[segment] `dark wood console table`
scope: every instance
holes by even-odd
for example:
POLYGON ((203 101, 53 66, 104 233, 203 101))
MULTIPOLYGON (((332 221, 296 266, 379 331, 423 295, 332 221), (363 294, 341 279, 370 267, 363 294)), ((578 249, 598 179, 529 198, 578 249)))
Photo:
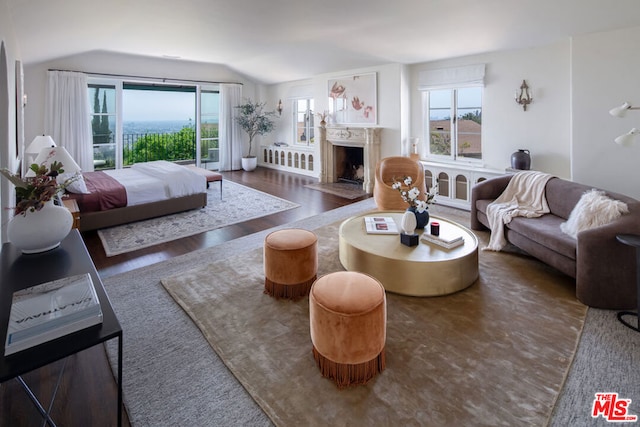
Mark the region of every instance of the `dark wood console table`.
POLYGON ((21 375, 112 339, 118 338, 118 353, 117 384, 118 388, 117 417, 118 426, 122 426, 122 329, 96 270, 78 231, 73 229, 58 248, 39 254, 22 255, 19 249, 9 243, 3 244, 0 253, 0 342, 4 348, 11 305, 12 295, 14 291, 61 278, 86 273, 91 275, 100 302, 103 315, 102 324, 87 328, 5 357, 3 348, 0 363, 0 383, 16 378, 20 381, 47 423, 56 425, 22 380, 21 375))

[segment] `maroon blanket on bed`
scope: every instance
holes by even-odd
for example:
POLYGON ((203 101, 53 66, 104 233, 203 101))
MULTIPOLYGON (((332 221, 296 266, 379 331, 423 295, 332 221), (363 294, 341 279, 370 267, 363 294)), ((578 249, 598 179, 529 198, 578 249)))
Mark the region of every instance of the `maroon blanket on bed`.
POLYGON ((81 175, 83 175, 87 188, 90 194, 80 194, 70 193, 68 197, 73 198, 77 201, 80 212, 90 212, 107 210, 127 206, 127 200, 126 189, 118 181, 101 171, 85 172, 81 175))

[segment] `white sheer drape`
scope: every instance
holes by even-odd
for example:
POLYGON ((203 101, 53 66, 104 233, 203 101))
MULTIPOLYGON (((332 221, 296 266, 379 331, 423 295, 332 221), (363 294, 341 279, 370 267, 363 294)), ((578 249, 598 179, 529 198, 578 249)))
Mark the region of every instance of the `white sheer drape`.
POLYGON ((236 106, 241 104, 242 94, 242 86, 239 84, 220 84, 220 112, 219 127, 220 169, 222 171, 237 170, 242 168, 242 154, 243 142, 241 130, 237 124, 235 118, 237 114, 237 110, 236 106))
POLYGON ((87 89, 87 76, 83 73, 63 71, 48 71, 48 77, 45 110, 45 133, 52 136, 57 145, 65 147, 83 171, 93 171, 93 142, 90 117, 90 108, 87 89))

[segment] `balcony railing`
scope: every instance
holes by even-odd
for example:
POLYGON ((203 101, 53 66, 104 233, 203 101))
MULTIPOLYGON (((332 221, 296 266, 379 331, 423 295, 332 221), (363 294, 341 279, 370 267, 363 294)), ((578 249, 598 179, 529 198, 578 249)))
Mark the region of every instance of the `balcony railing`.
MULTIPOLYGON (((122 157, 124 167, 137 163, 159 160, 164 160, 178 162, 195 162, 196 156, 196 139, 195 132, 187 132, 183 131, 174 133, 157 133, 123 134, 123 148, 122 157)), ((116 164, 116 145, 111 138, 109 142, 93 144, 94 160, 94 166, 95 170, 114 169, 116 164)), ((208 163, 214 163, 219 161, 219 149, 217 134, 215 138, 201 138, 200 157, 208 163)), ((104 136, 94 135, 94 141, 105 141, 104 136)))

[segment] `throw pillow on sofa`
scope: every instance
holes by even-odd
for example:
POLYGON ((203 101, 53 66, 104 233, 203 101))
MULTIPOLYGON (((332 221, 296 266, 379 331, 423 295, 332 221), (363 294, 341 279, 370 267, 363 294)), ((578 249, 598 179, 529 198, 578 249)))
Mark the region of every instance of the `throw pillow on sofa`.
POLYGON ((567 221, 560 225, 561 231, 577 239, 577 234, 581 231, 607 224, 629 212, 627 204, 621 201, 612 199, 607 196, 604 191, 593 189, 584 193, 573 209, 567 221))

